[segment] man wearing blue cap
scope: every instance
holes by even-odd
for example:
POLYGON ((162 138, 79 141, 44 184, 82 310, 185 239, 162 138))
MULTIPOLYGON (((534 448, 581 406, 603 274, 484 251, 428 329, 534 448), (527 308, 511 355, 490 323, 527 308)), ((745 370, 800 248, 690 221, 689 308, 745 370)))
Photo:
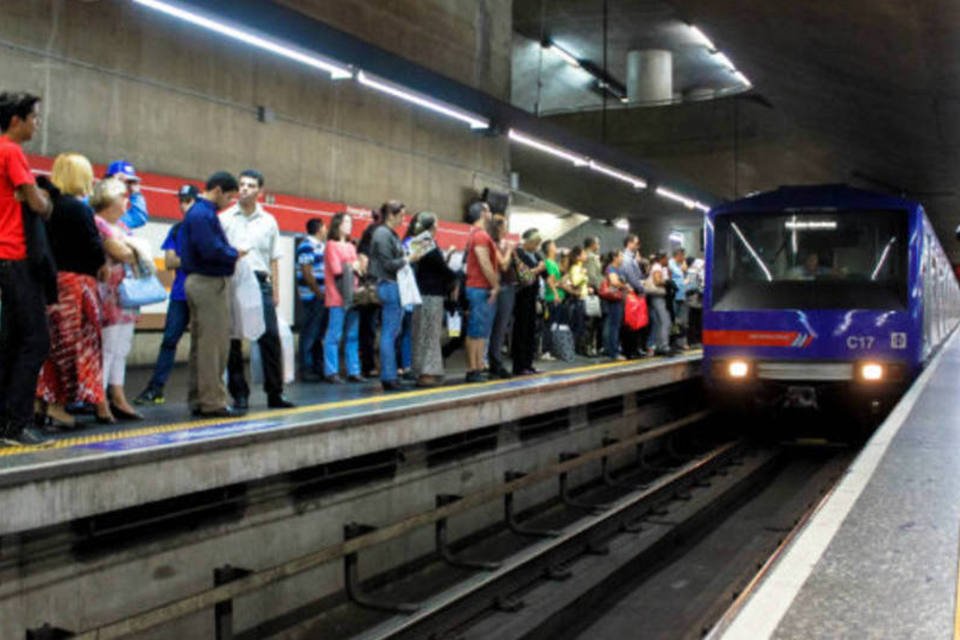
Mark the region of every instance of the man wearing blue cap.
POLYGON ((111 163, 108 168, 104 178, 115 177, 123 181, 128 187, 129 204, 126 213, 121 217, 121 221, 130 229, 140 228, 146 224, 148 217, 148 212, 145 199, 141 192, 140 179, 136 174, 134 166, 125 160, 119 160, 111 163))

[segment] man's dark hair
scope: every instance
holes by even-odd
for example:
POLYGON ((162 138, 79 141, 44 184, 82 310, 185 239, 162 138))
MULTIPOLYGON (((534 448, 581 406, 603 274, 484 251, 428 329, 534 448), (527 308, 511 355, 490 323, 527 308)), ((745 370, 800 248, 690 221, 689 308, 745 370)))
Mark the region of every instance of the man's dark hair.
POLYGON ((223 193, 239 191, 238 179, 227 171, 218 171, 211 175, 206 182, 205 187, 206 191, 210 192, 219 187, 223 193))
POLYGON ((23 92, 4 92, 0 94, 0 132, 6 132, 12 124, 12 120, 15 115, 22 120, 26 120, 28 116, 32 113, 36 104, 41 101, 40 97, 35 95, 23 92))
POLYGON ((624 248, 625 248, 634 241, 639 240, 638 235, 631 233, 625 236, 623 243, 624 248))
POLYGON ((544 241, 541 245, 541 249, 542 253, 546 254, 548 250, 549 247, 554 244, 554 241, 549 239, 544 241))
POLYGON ((381 217, 381 221, 384 222, 391 216, 399 214, 405 209, 405 205, 398 200, 390 200, 383 203, 380 208, 381 217))
POLYGON ((524 231, 522 235, 523 241, 528 241, 535 236, 539 236, 539 230, 536 228, 531 228, 524 231))
POLYGON ((485 210, 488 206, 483 200, 474 200, 468 205, 465 216, 466 223, 473 224, 482 218, 485 210))
POLYGON ((310 235, 314 235, 322 228, 323 224, 322 218, 315 217, 308 220, 306 224, 306 232, 310 235))
POLYGON ((257 170, 253 169, 246 169, 239 174, 239 178, 245 178, 243 177, 251 178, 255 179, 258 183, 258 187, 262 188, 264 184, 264 177, 262 173, 257 170))
POLYGON ((583 241, 583 248, 586 249, 599 245, 599 238, 595 236, 587 236, 583 241))
POLYGON ((685 253, 685 249, 681 246, 677 246, 679 247, 674 248, 671 254, 675 257, 679 254, 685 253))

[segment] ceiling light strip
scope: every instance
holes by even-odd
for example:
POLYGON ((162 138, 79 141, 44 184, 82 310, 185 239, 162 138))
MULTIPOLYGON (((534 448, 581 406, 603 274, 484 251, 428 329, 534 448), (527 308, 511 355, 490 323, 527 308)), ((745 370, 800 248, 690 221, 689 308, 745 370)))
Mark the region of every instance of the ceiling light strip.
POLYGON ((553 145, 518 132, 514 129, 510 129, 508 135, 511 140, 554 156, 571 162, 574 166, 586 166, 590 163, 587 158, 562 149, 553 145))
POLYGON ((560 57, 571 66, 581 68, 582 66, 578 58, 554 43, 549 43, 548 49, 560 57))
POLYGON ((219 21, 204 16, 171 3, 159 0, 133 0, 138 4, 250 45, 329 73, 332 79, 343 79, 352 77, 352 72, 348 67, 340 65, 316 55, 292 48, 246 30, 230 26, 219 21))
POLYGON ((705 213, 709 211, 709 207, 698 201, 661 186, 656 188, 656 194, 670 200, 681 203, 689 209, 697 209, 705 213))
POLYGON ((591 160, 588 166, 592 170, 632 185, 635 189, 646 188, 647 182, 641 178, 620 171, 591 160))
POLYGON ((467 112, 425 96, 411 91, 385 80, 371 75, 361 70, 357 74, 357 80, 363 85, 452 118, 468 123, 472 129, 485 129, 489 127, 489 120, 478 115, 467 112))

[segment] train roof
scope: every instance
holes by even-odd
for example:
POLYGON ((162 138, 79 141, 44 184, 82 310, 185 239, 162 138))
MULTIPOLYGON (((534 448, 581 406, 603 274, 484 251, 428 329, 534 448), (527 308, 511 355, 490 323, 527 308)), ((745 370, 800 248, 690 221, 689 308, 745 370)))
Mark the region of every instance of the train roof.
POLYGON ((793 208, 837 208, 866 209, 899 209, 912 210, 920 204, 915 201, 855 188, 842 184, 808 186, 782 186, 775 190, 752 194, 743 198, 716 206, 710 212, 710 216, 735 212, 763 212, 776 211, 793 208))

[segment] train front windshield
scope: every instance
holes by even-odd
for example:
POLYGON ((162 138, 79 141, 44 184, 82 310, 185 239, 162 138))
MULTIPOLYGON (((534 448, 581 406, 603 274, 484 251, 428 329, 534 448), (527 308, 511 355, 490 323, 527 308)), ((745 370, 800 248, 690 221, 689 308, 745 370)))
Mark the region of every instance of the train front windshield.
POLYGON ((908 232, 907 214, 903 211, 800 212, 752 213, 720 215, 715 218, 712 282, 712 308, 716 310, 784 309, 907 309, 908 232))

